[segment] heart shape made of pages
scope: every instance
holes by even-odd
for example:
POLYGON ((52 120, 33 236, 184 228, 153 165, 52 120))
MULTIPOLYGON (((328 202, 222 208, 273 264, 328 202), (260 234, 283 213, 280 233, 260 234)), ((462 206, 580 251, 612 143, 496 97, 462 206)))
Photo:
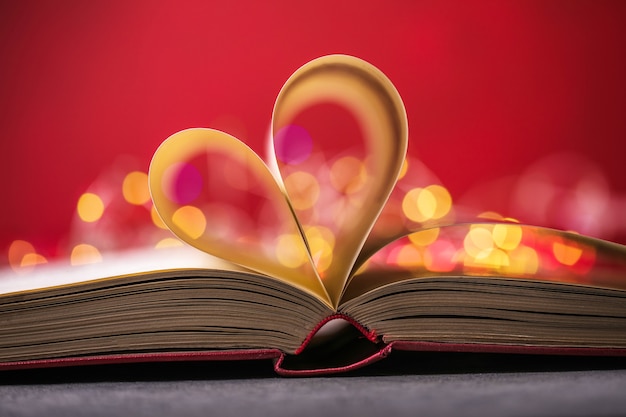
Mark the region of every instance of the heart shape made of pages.
POLYGON ((347 55, 330 55, 309 62, 295 72, 281 89, 274 107, 271 132, 274 153, 268 166, 248 147, 236 138, 218 130, 200 128, 184 130, 171 136, 157 150, 150 165, 149 180, 153 202, 164 223, 182 240, 205 252, 284 281, 317 295, 333 306, 337 305, 359 252, 394 186, 406 153, 407 143, 407 121, 403 103, 396 89, 383 73, 365 61, 347 55))

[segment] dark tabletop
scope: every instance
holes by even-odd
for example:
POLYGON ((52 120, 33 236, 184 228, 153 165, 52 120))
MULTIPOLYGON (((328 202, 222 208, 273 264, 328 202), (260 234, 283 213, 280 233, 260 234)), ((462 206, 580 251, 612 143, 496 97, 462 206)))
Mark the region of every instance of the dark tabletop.
POLYGON ((181 363, 99 366, 0 373, 0 416, 168 416, 244 416, 257 415, 280 416, 476 416, 626 416, 626 358, 591 358, 472 354, 412 354, 395 355, 363 370, 343 375, 306 378, 285 378, 274 375, 270 362, 181 363))

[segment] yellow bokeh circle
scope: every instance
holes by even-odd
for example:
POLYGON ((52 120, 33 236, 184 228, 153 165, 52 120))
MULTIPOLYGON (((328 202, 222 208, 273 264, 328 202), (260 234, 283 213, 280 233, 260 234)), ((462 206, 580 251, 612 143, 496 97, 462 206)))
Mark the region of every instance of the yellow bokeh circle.
POLYGON ((138 205, 142 205, 146 203, 150 200, 150 194, 148 186, 148 177, 146 173, 139 171, 133 171, 126 175, 123 181, 122 190, 124 199, 131 204, 138 205))
POLYGON ((102 217, 104 210, 104 204, 102 199, 97 194, 88 192, 83 194, 82 194, 78 201, 77 206, 77 212, 81 220, 88 222, 93 222, 97 221, 102 217))

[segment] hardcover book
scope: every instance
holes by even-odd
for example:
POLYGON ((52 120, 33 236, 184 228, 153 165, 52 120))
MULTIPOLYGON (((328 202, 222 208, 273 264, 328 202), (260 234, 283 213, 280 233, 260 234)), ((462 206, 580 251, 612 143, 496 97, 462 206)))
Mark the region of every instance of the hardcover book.
POLYGON ((145 361, 273 359, 277 373, 285 375, 315 375, 352 370, 387 356, 392 350, 494 352, 589 355, 626 355, 626 246, 569 232, 524 224, 493 214, 474 215, 452 205, 446 189, 431 179, 417 160, 407 159, 408 129, 404 105, 395 87, 381 71, 359 58, 333 54, 306 63, 289 78, 276 98, 269 135, 270 159, 266 163, 240 140, 224 132, 206 128, 187 129, 170 136, 156 151, 149 169, 149 183, 153 204, 163 222, 186 247, 121 254, 115 262, 68 269, 50 266, 29 277, 0 277, 0 370, 145 361))

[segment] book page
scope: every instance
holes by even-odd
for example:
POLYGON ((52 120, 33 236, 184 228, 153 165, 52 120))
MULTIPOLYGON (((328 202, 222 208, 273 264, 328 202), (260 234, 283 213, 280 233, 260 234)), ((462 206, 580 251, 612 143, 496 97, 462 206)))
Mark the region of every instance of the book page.
POLYGON ((287 81, 278 95, 272 117, 271 136, 274 152, 274 172, 243 142, 225 132, 201 128, 187 129, 170 136, 157 150, 150 165, 149 179, 152 198, 159 215, 168 228, 182 240, 203 251, 273 277, 316 295, 330 306, 336 306, 348 280, 358 254, 395 184, 405 157, 408 139, 406 114, 402 100, 390 80, 379 70, 365 61, 347 55, 331 55, 316 59, 299 68, 287 81), (332 129, 320 131, 320 120, 331 121, 332 129))
POLYGON ((339 300, 359 252, 394 186, 406 154, 408 139, 407 117, 401 97, 389 79, 374 66, 357 58, 344 55, 331 55, 311 61, 296 71, 284 85, 276 101, 272 122, 274 162, 297 218, 301 225, 317 271, 334 304, 339 300))
POLYGON ((512 223, 473 223, 436 227, 416 232, 393 242, 379 251, 364 264, 351 281, 344 296, 344 301, 364 293, 374 288, 394 282, 421 277, 447 276, 502 277, 547 281, 619 289, 626 289, 626 246, 558 230, 512 223))
POLYGON ((150 248, 119 252, 108 252, 103 253, 101 262, 90 263, 81 265, 71 265, 68 260, 58 260, 48 264, 38 265, 31 271, 19 273, 10 268, 0 269, 0 294, 29 291, 58 286, 75 284, 87 281, 115 277, 121 277, 129 275, 181 269, 212 269, 244 272, 248 270, 216 257, 207 254, 187 246, 154 249, 150 248))

